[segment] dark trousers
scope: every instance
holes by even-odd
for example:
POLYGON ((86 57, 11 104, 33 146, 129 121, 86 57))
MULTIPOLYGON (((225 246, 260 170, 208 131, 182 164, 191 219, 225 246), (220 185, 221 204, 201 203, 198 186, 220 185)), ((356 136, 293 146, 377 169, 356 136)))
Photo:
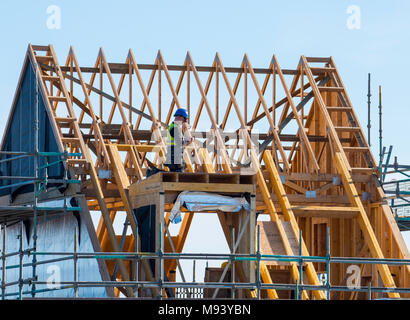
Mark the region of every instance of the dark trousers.
POLYGON ((168 167, 170 172, 182 172, 183 170, 183 169, 182 165, 178 164, 165 164, 166 167, 168 167))
POLYGON ((183 151, 182 147, 178 145, 179 146, 170 145, 172 146, 168 146, 167 157, 166 162, 165 160, 164 166, 168 167, 171 173, 172 172, 181 172, 183 171, 183 167, 182 162, 183 164, 182 155, 182 151, 183 151))

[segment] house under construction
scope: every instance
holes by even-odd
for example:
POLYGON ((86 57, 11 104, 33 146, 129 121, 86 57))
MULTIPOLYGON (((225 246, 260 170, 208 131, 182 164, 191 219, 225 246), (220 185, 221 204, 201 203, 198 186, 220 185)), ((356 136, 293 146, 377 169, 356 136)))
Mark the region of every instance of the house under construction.
POLYGON ((379 183, 377 165, 332 57, 301 57, 294 69, 282 69, 275 55, 266 67, 255 69, 246 53, 238 67, 225 67, 218 53, 209 66, 197 66, 189 52, 181 65, 168 65, 159 51, 152 64, 139 64, 130 49, 122 62, 109 62, 103 50, 99 49, 94 66, 81 66, 72 46, 63 65, 59 63, 52 45, 30 45, 28 49, 2 141, 0 154, 1 294, 3 299, 55 297, 143 297, 164 298, 332 299, 410 298, 410 255, 379 183), (199 214, 216 214, 230 250, 227 254, 214 254, 212 248, 202 254, 191 254, 183 251, 192 221, 199 214), (190 124, 185 126, 185 133, 196 139, 184 149, 185 172, 171 172, 164 166, 167 150, 166 135, 176 108, 187 108, 190 124), (213 259, 221 261, 221 268, 206 268, 204 281, 192 283, 186 280, 180 263, 181 259, 213 259), (126 213, 123 234, 116 232, 114 226, 119 212, 126 213), (169 227, 176 215, 182 218, 176 235, 171 235, 169 227), (99 223, 94 225, 91 215, 98 215, 99 223))

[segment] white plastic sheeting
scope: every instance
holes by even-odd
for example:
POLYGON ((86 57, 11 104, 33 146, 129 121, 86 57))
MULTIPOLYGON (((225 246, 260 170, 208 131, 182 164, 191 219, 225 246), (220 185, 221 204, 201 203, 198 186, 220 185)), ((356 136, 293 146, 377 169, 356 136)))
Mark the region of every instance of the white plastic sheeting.
MULTIPOLYGON (((82 219, 81 220, 80 235, 78 232, 78 223, 72 212, 59 216, 52 216, 45 219, 42 217, 39 218, 37 230, 37 252, 74 252, 74 236, 76 227, 80 242, 77 248, 78 252, 93 253, 94 251, 87 229, 82 219)), ((48 285, 37 285, 36 289, 58 288, 59 284, 54 282, 59 280, 62 281, 74 281, 74 260, 70 259, 64 261, 54 262, 38 265, 36 272, 39 281, 49 281, 48 285)), ((77 266, 78 281, 102 281, 98 266, 96 259, 78 259, 77 266)), ((20 223, 12 226, 7 227, 6 245, 7 249, 6 253, 15 252, 19 250, 20 242, 17 237, 20 233, 20 223)), ((108 297, 106 290, 102 287, 83 287, 78 289, 78 297, 84 297, 88 298, 97 297, 108 297)), ((70 288, 38 293, 34 297, 70 298, 74 297, 74 289, 70 288)), ((19 281, 19 268, 6 269, 6 282, 19 281)), ((33 247, 33 226, 31 223, 30 230, 30 240, 28 244, 25 226, 23 229, 23 250, 33 247)), ((19 265, 19 256, 14 256, 6 259, 6 266, 19 265)), ((63 256, 53 255, 37 255, 37 260, 41 261, 60 258, 63 256)), ((23 268, 23 279, 31 278, 33 270, 31 266, 27 266, 23 268)), ((18 292, 18 285, 7 286, 6 293, 18 292)), ((33 256, 24 255, 23 264, 32 262, 33 256)), ((24 283, 23 292, 32 290, 30 285, 24 283)), ((18 296, 7 296, 6 299, 16 299, 18 296)), ((29 293, 22 296, 27 297, 31 296, 29 293)), ((46 206, 53 206, 50 202, 46 206)), ((2 235, 0 244, 2 243, 2 235)))
POLYGON ((185 205, 188 210, 196 212, 205 211, 218 210, 226 212, 238 212, 243 208, 246 210, 250 210, 250 206, 245 197, 232 197, 211 193, 201 192, 185 191, 179 194, 172 208, 170 218, 171 222, 175 223, 179 223, 181 219, 180 209, 182 205, 185 205))

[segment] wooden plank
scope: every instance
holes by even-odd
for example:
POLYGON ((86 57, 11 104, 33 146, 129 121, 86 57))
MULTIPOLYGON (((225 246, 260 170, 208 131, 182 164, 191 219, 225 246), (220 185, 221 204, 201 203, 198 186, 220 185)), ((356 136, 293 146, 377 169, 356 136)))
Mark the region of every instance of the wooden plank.
POLYGON ((49 46, 45 45, 37 45, 31 44, 32 49, 35 51, 47 51, 45 52, 49 51, 49 46))
POLYGON ((212 161, 206 148, 200 148, 199 151, 199 155, 202 161, 202 164, 204 168, 204 171, 209 172, 209 173, 214 172, 214 168, 212 162, 212 161))
POLYGON ((250 185, 233 184, 219 183, 206 183, 208 184, 200 183, 193 183, 171 182, 164 182, 162 185, 163 189, 167 191, 186 191, 184 190, 195 191, 213 192, 224 193, 235 193, 250 192, 250 193, 254 192, 254 186, 250 185))
POLYGON ((75 137, 71 138, 62 137, 64 138, 61 139, 63 143, 75 144, 79 144, 80 143, 80 139, 75 137))
POLYGON ((343 92, 344 90, 344 88, 342 87, 333 87, 323 86, 319 86, 318 89, 323 92, 343 92))
MULTIPOLYGON (((326 105, 316 83, 311 70, 310 69, 307 58, 304 56, 302 56, 302 59, 305 70, 305 73, 308 78, 313 91, 323 116, 326 122, 329 133, 332 139, 332 141, 336 148, 336 151, 343 152, 342 146, 338 136, 333 124, 332 120, 326 109, 326 105)), ((348 166, 348 170, 351 171, 350 166, 344 153, 342 153, 342 157, 343 156, 348 166)))
POLYGON ((43 56, 39 55, 35 55, 37 61, 41 62, 46 63, 53 61, 53 56, 47 55, 43 56))
POLYGON ((229 156, 226 150, 225 145, 222 139, 219 131, 218 126, 215 120, 207 98, 203 88, 198 74, 192 58, 188 51, 187 57, 188 55, 189 63, 190 67, 193 73, 197 83, 197 85, 200 91, 202 99, 203 99, 210 119, 212 124, 213 132, 214 132, 219 149, 219 154, 222 158, 222 165, 226 173, 230 173, 232 172, 229 159, 229 156))
MULTIPOLYGON (((273 114, 275 110, 284 104, 288 101, 287 97, 284 98, 275 104, 271 105, 273 106, 269 108, 269 112, 273 112, 273 114)), ((250 122, 247 123, 248 126, 252 126, 257 122, 261 120, 264 116, 264 112, 254 117, 253 118, 250 122)), ((291 92, 292 97, 295 97, 300 91, 300 89, 296 89, 295 91, 291 92)), ((310 86, 309 82, 308 84, 304 85, 303 90, 307 90, 310 86)), ((285 74, 284 71, 284 69, 282 69, 282 73, 285 74)), ((315 79, 318 80, 320 79, 315 79)))
MULTIPOLYGON (((186 212, 182 221, 180 229, 176 238, 175 245, 175 249, 178 253, 182 252, 188 233, 191 224, 194 216, 194 212, 186 212)), ((170 263, 168 268, 166 270, 168 276, 170 271, 175 269, 177 265, 176 259, 172 259, 170 263)))
POLYGON ((349 107, 342 107, 332 106, 328 106, 326 107, 327 111, 332 112, 351 112, 353 109, 349 107))
MULTIPOLYGON (((112 247, 115 252, 119 252, 121 251, 117 240, 115 234, 114 230, 109 214, 109 212, 104 200, 104 196, 100 185, 96 171, 93 165, 91 165, 90 172, 91 179, 92 179, 97 198, 105 225, 110 241, 112 247)), ((119 270, 123 280, 128 282, 129 278, 129 274, 122 259, 118 259, 117 262, 119 266, 119 270)), ((128 295, 134 296, 132 290, 127 290, 128 295)), ((86 151, 89 154, 88 148, 86 151)))
MULTIPOLYGON (((105 252, 110 252, 114 251, 113 247, 111 246, 109 234, 108 235, 107 229, 105 226, 103 217, 102 216, 102 221, 101 238, 100 242, 102 250, 105 252)), ((116 216, 117 211, 115 210, 110 210, 109 212, 110 220, 111 224, 113 224, 116 216)))
MULTIPOLYGON (((79 202, 80 207, 82 208, 81 213, 81 217, 85 224, 93 247, 94 252, 102 252, 98 237, 96 233, 90 213, 88 209, 86 200, 84 196, 77 196, 76 198, 79 202)), ((100 272, 103 281, 110 281, 110 278, 105 261, 101 259, 97 259, 97 262, 100 272)), ((113 297, 114 295, 113 289, 107 286, 106 291, 109 297, 113 297)))
MULTIPOLYGON (((344 85, 339 73, 339 72, 336 67, 333 57, 330 57, 330 65, 336 69, 334 73, 332 74, 334 75, 339 86, 344 88, 344 85)), ((340 100, 345 100, 346 102, 346 107, 351 107, 353 106, 347 93, 346 90, 345 91, 342 99, 341 93, 338 94, 340 100)), ((367 139, 363 138, 366 136, 361 128, 360 135, 363 139, 362 144, 363 142, 363 146, 365 146, 369 147, 367 141, 367 139)), ((353 117, 355 123, 359 124, 358 118, 355 112, 352 107, 352 109, 350 113, 353 117)), ((368 156, 374 166, 377 166, 377 164, 372 154, 373 153, 369 153, 368 156)))
MULTIPOLYGON (((254 84, 254 86, 258 94, 259 100, 260 100, 269 123, 271 132, 273 135, 276 142, 276 147, 278 148, 287 171, 289 170, 289 164, 287 160, 287 158, 283 149, 282 145, 279 140, 278 133, 276 130, 275 124, 273 123, 273 119, 271 118, 269 109, 265 100, 262 92, 260 88, 248 56, 245 54, 244 60, 245 60, 248 69, 254 84)), ((246 128, 244 124, 242 124, 242 128, 246 128)), ((239 113, 239 109, 237 112, 239 113)))
POLYGON ((274 55, 274 62, 277 71, 282 83, 283 88, 288 99, 288 101, 291 107, 299 128, 298 134, 300 134, 302 138, 302 142, 306 148, 311 162, 314 169, 317 173, 319 170, 319 166, 316 159, 315 155, 306 133, 305 128, 300 117, 293 100, 290 92, 287 86, 282 72, 277 60, 276 56, 274 55))
MULTIPOLYGON (((130 183, 128 177, 126 173, 116 145, 110 144, 112 145, 107 145, 107 150, 110 157, 111 163, 111 167, 113 171, 118 189, 120 193, 121 197, 131 228, 133 232, 134 237, 138 237, 137 231, 137 227, 135 218, 132 209, 128 195, 128 190, 130 183)), ((143 259, 142 262, 144 269, 145 274, 147 277, 148 281, 154 281, 149 264, 147 259, 143 259)), ((154 296, 157 292, 157 290, 152 290, 155 292, 154 296)))
POLYGON ((357 217, 359 210, 358 208, 348 207, 343 207, 321 206, 292 206, 292 209, 297 217, 308 217, 306 216, 313 217, 337 217, 350 218, 357 217))
MULTIPOLYGON (((272 106, 275 106, 275 102, 276 96, 275 98, 276 90, 276 71, 274 71, 274 66, 272 60, 268 68, 273 70, 273 74, 272 79, 273 77, 272 86, 273 84, 272 93, 272 106)), ((265 78, 261 89, 262 95, 266 94, 265 93, 270 79, 270 75, 268 73, 265 78)), ((261 101, 258 97, 258 101, 253 113, 252 117, 252 121, 256 118, 261 104, 261 101)), ((272 120, 274 125, 276 125, 275 112, 275 110, 272 110, 272 120)), ((251 130, 253 129, 254 125, 254 123, 250 124, 246 121, 251 130)))
POLYGON ((333 72, 337 69, 333 67, 311 67, 310 69, 314 72, 319 73, 324 73, 333 72))
POLYGON ((215 174, 209 173, 211 174, 208 174, 209 179, 209 183, 222 183, 235 184, 239 184, 240 182, 240 175, 238 174, 218 174, 220 173, 215 174))
MULTIPOLYGON (((257 167, 256 175, 258 183, 259 188, 262 194, 264 201, 272 222, 276 223, 279 234, 287 255, 295 255, 292 251, 283 226, 278 216, 274 205, 271 199, 269 190, 268 189, 264 177, 258 164, 257 167)), ((294 281, 299 280, 299 275, 297 267, 295 263, 291 263, 291 271, 294 281)), ((252 160, 255 163, 257 163, 256 155, 251 152, 252 160)), ((306 300, 307 296, 307 293, 303 291, 303 296, 306 300)))
POLYGON ((43 75, 42 78, 44 81, 48 81, 53 82, 58 81, 56 82, 60 81, 60 78, 56 76, 49 76, 43 75))
MULTIPOLYGON (((160 49, 157 55, 158 63, 162 68, 165 74, 170 89, 173 97, 173 103, 175 102, 178 108, 182 108, 180 103, 171 78, 169 73, 168 68, 163 58, 160 49)), ((193 166, 190 160, 190 158, 186 153, 186 147, 184 153, 184 160, 187 161, 187 166, 190 171, 194 171, 193 166)), ((187 140, 191 139, 192 136, 187 122, 183 123, 185 134, 187 136, 187 140)), ((197 147, 195 143, 191 143, 194 150, 193 154, 195 163, 200 163, 198 156, 197 147)), ((204 97, 203 89, 198 79, 197 80, 201 90, 202 97, 204 97)), ((206 108, 209 109, 209 106, 206 108)), ((188 54, 189 57, 189 51, 188 54)), ((216 126, 213 127, 216 128, 216 126)), ((196 70, 195 73, 196 75, 196 70)))
MULTIPOLYGON (((109 63, 112 74, 124 74, 129 73, 128 64, 122 63, 109 63)), ((158 64, 138 64, 138 68, 141 70, 158 70, 158 64)), ((186 65, 168 65, 168 71, 186 71, 186 65)), ((272 69, 268 68, 254 68, 254 72, 257 74, 273 74, 272 69)), ((226 67, 226 73, 244 73, 244 69, 241 67, 226 67)), ((80 68, 83 73, 94 73, 99 72, 99 69, 95 67, 90 67, 84 66, 80 68)), ((197 72, 206 72, 208 73, 216 70, 211 66, 197 66, 197 72)), ((298 74, 298 70, 292 69, 283 69, 282 72, 286 75, 294 75, 298 74)), ((313 74, 318 75, 324 74, 323 73, 328 70, 321 70, 320 68, 316 70, 312 70, 313 74)), ((62 67, 62 71, 66 72, 70 70, 69 67, 62 67)))
POLYGON ((307 57, 305 58, 307 62, 316 63, 329 63, 330 61, 330 57, 307 57))
MULTIPOLYGON (((205 101, 201 96, 201 101, 198 107, 194 121, 192 126, 193 130, 196 130, 198 124, 200 119, 205 101)), ((207 82, 206 82, 204 90, 205 96, 208 94, 211 83, 214 73, 215 72, 210 72, 208 76, 207 82)), ((216 123, 220 123, 218 121, 218 112, 216 112, 216 123)), ((187 61, 185 63, 187 64, 187 68, 189 68, 189 65, 187 61)), ((229 104, 228 106, 227 113, 229 113, 229 104)), ((224 127, 223 123, 221 127, 224 128, 224 127)), ((215 65, 215 62, 212 64, 215 65)), ((219 102, 218 100, 215 101, 219 102)))
POLYGON ((83 91, 85 98, 86 103, 88 107, 89 113, 92 119, 92 126, 94 133, 95 139, 99 147, 99 151, 98 158, 104 157, 104 164, 108 166, 108 157, 106 148, 103 139, 99 124, 99 120, 94 111, 92 103, 89 95, 90 93, 86 88, 76 55, 75 54, 73 47, 70 47, 70 56, 74 64, 75 69, 77 72, 81 87, 83 91))
POLYGON ((284 185, 302 194, 305 194, 306 192, 308 190, 290 181, 285 181, 284 185))
MULTIPOLYGON (((154 113, 149 97, 148 93, 146 89, 140 73, 133 53, 131 49, 129 51, 128 58, 130 61, 132 65, 134 71, 137 76, 140 87, 144 97, 144 99, 151 115, 153 124, 153 129, 155 133, 162 150, 159 154, 163 163, 165 160, 165 151, 166 147, 161 135, 160 128, 160 124, 157 120, 154 113)), ((158 115, 159 117, 159 121, 161 121, 161 114, 159 111, 158 115)))
POLYGON ((186 182, 203 183, 209 183, 210 181, 208 174, 202 173, 179 173, 175 176, 177 177, 177 182, 182 182, 182 183, 186 182))
MULTIPOLYGON (((306 195, 298 194, 290 194, 286 196, 290 202, 294 204, 300 204, 304 205, 308 204, 325 205, 330 205, 334 204, 339 205, 350 205, 350 199, 345 195, 327 195, 317 196, 314 198, 307 198, 306 195)), ((275 203, 279 203, 279 198, 281 198, 274 193, 270 196, 275 203)), ((260 198, 260 196, 257 197, 260 198)))
POLYGON ((64 96, 49 96, 48 99, 53 102, 67 102, 67 98, 64 96))
POLYGON ((347 152, 370 152, 369 148, 367 147, 343 147, 344 151, 347 152))
POLYGON ((360 132, 361 128, 359 127, 338 127, 336 126, 334 127, 336 131, 349 132, 360 132))
MULTIPOLYGON (((327 182, 332 182, 335 177, 340 178, 341 178, 341 175, 337 174, 328 174, 324 173, 320 174, 300 173, 295 173, 293 172, 289 174, 280 174, 285 177, 285 181, 292 180, 296 181, 327 182)), ((366 183, 370 182, 371 178, 372 177, 368 177, 361 175, 352 175, 352 178, 354 182, 359 182, 366 183)))
POLYGON ((317 189, 315 190, 317 194, 324 192, 335 186, 333 183, 334 182, 331 182, 327 183, 321 186, 317 189))
MULTIPOLYGON (((268 255, 287 255, 286 250, 281 239, 277 225, 271 221, 260 221, 256 223, 260 228, 260 248, 261 254, 268 255)), ((287 236, 291 248, 294 253, 298 254, 299 247, 297 241, 289 231, 289 226, 287 222, 282 222, 283 227, 287 236)), ((265 265, 268 266, 286 265, 289 266, 290 264, 289 262, 281 261, 264 261, 265 265)))
MULTIPOLYGON (((260 263, 260 275, 262 282, 268 284, 272 284, 273 282, 270 275, 269 271, 266 266, 266 263, 262 261, 260 263)), ((266 289, 267 293, 269 299, 277 299, 279 298, 277 293, 276 290, 268 289, 267 290, 266 289)))
MULTIPOLYGON (((149 152, 153 152, 157 153, 162 157, 166 156, 165 155, 163 149, 161 145, 155 145, 137 144, 139 145, 135 145, 135 147, 137 150, 137 151, 145 153, 149 152)), ((118 144, 118 150, 121 151, 129 151, 132 146, 133 145, 118 144)))
POLYGON ((352 167, 351 169, 352 173, 361 174, 365 174, 370 175, 377 174, 378 170, 377 168, 370 168, 352 167))
POLYGON ((88 163, 87 159, 67 159, 67 164, 74 164, 83 165, 87 165, 88 163))
MULTIPOLYGON (((123 127, 127 141, 125 141, 129 144, 135 145, 135 142, 132 135, 130 127, 127 120, 126 114, 125 114, 123 109, 123 105, 121 101, 113 78, 111 73, 104 53, 101 47, 100 52, 101 62, 104 67, 104 68, 107 73, 112 90, 114 94, 123 123, 123 127)), ((139 179, 143 179, 143 175, 141 170, 139 166, 137 168, 136 166, 138 177, 139 179)), ((138 153, 135 153, 136 156, 138 160, 138 163, 140 163, 140 159, 138 159, 138 153)))

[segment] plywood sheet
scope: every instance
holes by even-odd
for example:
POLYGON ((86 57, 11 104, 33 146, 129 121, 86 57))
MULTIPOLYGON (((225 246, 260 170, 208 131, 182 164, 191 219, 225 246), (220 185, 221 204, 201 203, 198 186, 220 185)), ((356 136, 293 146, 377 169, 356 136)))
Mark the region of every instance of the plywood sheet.
MULTIPOLYGON (((278 231, 276 223, 268 221, 260 221, 256 223, 260 229, 260 246, 261 254, 268 255, 287 255, 283 244, 283 241, 278 231)), ((293 235, 291 228, 288 222, 283 222, 282 220, 282 224, 294 255, 299 255, 299 248, 297 239, 293 235)), ((275 261, 265 261, 265 264, 268 266, 289 265, 289 262, 275 261)))

